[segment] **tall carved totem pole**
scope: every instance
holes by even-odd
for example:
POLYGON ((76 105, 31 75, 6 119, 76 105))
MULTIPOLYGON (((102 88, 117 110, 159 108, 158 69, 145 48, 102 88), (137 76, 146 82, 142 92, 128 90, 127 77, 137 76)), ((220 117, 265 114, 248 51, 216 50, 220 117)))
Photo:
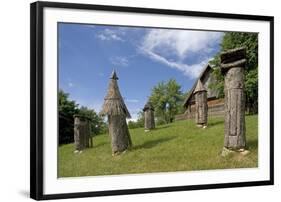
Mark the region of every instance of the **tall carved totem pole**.
POLYGON ((245 123, 245 94, 244 90, 245 86, 244 81, 244 75, 246 60, 246 52, 245 48, 237 48, 222 53, 220 57, 221 59, 221 70, 224 76, 224 82, 225 104, 225 130, 224 147, 231 150, 244 150, 246 146, 245 123))

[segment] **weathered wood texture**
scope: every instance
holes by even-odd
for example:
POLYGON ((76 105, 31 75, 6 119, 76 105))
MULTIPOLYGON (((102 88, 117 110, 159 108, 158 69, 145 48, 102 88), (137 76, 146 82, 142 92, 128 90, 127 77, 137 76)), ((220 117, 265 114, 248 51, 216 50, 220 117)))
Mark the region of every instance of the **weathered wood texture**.
POLYGON ((126 117, 129 118, 131 117, 129 112, 126 106, 119 90, 118 84, 117 82, 118 78, 115 71, 114 70, 111 76, 109 85, 106 97, 105 97, 101 112, 99 113, 102 115, 107 115, 108 117, 109 132, 111 139, 112 154, 114 155, 124 151, 128 149, 132 144, 131 138, 129 132, 126 121, 126 117))
POLYGON ((144 107, 143 112, 144 110, 144 126, 145 130, 150 130, 155 128, 154 112, 154 108, 150 102, 147 102, 145 106, 144 107))
POLYGON ((74 116, 74 134, 75 150, 79 150, 80 151, 93 145, 88 142, 93 140, 89 140, 91 139, 90 132, 90 126, 89 121, 87 118, 80 116, 74 116))
POLYGON ((207 125, 208 112, 207 99, 207 91, 204 87, 200 80, 198 80, 197 85, 194 91, 195 97, 195 121, 197 125, 201 125, 203 126, 207 125))
MULTIPOLYGON (((217 99, 212 99, 208 100, 207 98, 208 112, 208 119, 212 118, 213 117, 224 117, 224 98, 215 98, 217 99)), ((189 105, 189 106, 185 112, 183 113, 185 114, 179 114, 175 116, 175 120, 182 120, 191 119, 195 119, 195 111, 196 113, 195 106, 195 100, 194 98, 194 103, 189 105)))
POLYGON ((225 52, 221 54, 221 69, 225 79, 224 87, 225 99, 225 132, 224 146, 229 149, 244 149, 246 146, 245 121, 245 103, 244 80, 244 72, 246 60, 245 57, 245 48, 238 48, 225 52))
POLYGON ((129 132, 126 121, 126 117, 123 115, 115 115, 111 116, 112 115, 108 116, 109 130, 109 132, 111 140, 112 153, 114 154, 127 150, 132 144, 131 138, 129 132))

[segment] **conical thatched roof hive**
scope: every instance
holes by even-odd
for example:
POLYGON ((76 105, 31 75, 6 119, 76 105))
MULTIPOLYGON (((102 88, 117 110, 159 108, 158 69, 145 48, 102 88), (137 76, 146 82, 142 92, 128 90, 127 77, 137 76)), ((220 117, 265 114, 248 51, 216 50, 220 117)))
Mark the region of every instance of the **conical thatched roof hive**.
POLYGON ((132 143, 128 128, 127 126, 126 119, 131 117, 122 97, 117 83, 118 78, 115 71, 113 71, 111 76, 107 93, 104 99, 104 103, 101 110, 100 115, 107 115, 108 119, 108 126, 109 132, 111 139, 112 155, 117 155, 131 147, 132 143))
POLYGON ((207 91, 205 87, 203 85, 200 79, 199 79, 196 86, 194 90, 194 94, 195 93, 203 91, 207 91))
POLYGON ((118 78, 114 69, 110 78, 110 81, 108 89, 107 94, 104 99, 104 103, 102 107, 102 109, 100 113, 102 115, 125 115, 125 117, 130 118, 131 118, 131 116, 126 106, 119 90, 118 84, 117 82, 118 78))
POLYGON ((199 79, 196 86, 194 90, 195 98, 195 121, 198 127, 206 127, 207 123, 208 114, 207 95, 207 91, 200 79, 199 79))

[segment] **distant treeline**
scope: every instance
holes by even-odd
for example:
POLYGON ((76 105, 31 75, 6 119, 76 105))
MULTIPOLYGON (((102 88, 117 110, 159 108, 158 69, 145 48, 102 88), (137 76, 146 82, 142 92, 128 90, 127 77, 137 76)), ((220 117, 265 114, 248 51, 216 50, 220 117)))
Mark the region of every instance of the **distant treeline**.
POLYGON ((79 107, 79 105, 75 103, 75 101, 69 99, 69 94, 68 94, 62 91, 64 90, 59 90, 59 144, 64 144, 74 142, 74 120, 73 115, 76 114, 86 116, 90 119, 91 133, 92 136, 107 132, 107 127, 102 117, 99 116, 95 111, 84 106, 79 107))

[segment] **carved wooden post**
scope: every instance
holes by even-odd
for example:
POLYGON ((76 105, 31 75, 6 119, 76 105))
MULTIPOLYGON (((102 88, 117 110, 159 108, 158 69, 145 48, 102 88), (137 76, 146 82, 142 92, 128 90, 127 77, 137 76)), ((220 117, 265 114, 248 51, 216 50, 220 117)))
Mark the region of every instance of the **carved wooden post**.
POLYGON ((221 70, 224 75, 225 81, 224 85, 225 101, 225 132, 224 147, 231 150, 244 150, 246 146, 245 127, 245 104, 244 81, 244 72, 246 60, 246 53, 245 48, 237 48, 222 53, 220 57, 221 57, 221 70))
POLYGON ((84 142, 85 148, 89 148, 90 147, 89 143, 90 137, 90 126, 89 119, 85 117, 84 120, 84 135, 85 133, 84 138, 84 142))
POLYGON ((126 121, 126 117, 130 119, 130 114, 128 110, 120 93, 119 88, 117 82, 118 78, 115 71, 113 71, 110 80, 108 91, 103 104, 102 109, 100 113, 102 115, 108 115, 109 132, 111 139, 112 154, 115 155, 120 153, 128 149, 132 144, 131 139, 127 125, 126 121))
POLYGON ((90 126, 89 119, 86 117, 79 115, 74 115, 74 136, 75 152, 84 150, 82 149, 88 148, 90 147, 89 142, 90 138, 90 126))
POLYGON ((81 122, 79 117, 75 115, 74 118, 74 137, 75 151, 81 151, 83 149, 82 140, 82 134, 80 130, 80 126, 81 122))
POLYGON ((155 128, 154 112, 154 108, 150 102, 148 101, 145 105, 143 110, 144 112, 144 125, 145 131, 148 131, 155 128))
POLYGON ((204 127, 204 129, 207 125, 208 112, 207 97, 207 91, 204 87, 202 83, 199 78, 196 87, 194 91, 195 97, 195 121, 198 127, 204 127))

